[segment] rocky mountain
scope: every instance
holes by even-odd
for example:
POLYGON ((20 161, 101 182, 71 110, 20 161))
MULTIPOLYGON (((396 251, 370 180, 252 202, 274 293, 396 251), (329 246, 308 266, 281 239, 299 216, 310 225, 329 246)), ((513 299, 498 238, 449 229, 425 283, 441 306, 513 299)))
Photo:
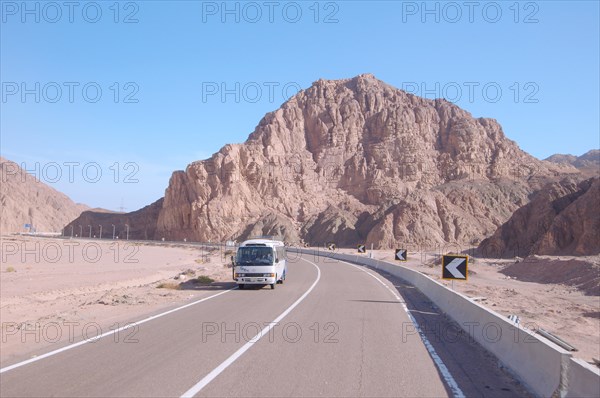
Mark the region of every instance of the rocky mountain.
POLYGON ((67 196, 47 185, 21 168, 18 164, 0 157, 0 230, 1 234, 16 232, 29 232, 29 228, 24 228, 24 224, 30 224, 37 232, 61 232, 64 225, 78 216, 89 207, 75 203, 67 196))
POLYGON ((482 255, 489 257, 511 257, 518 256, 523 257, 535 254, 558 255, 591 255, 600 254, 600 213, 597 208, 600 201, 600 178, 596 177, 580 182, 573 178, 569 178, 549 184, 535 194, 530 203, 517 210, 506 223, 501 226, 492 236, 481 243, 479 250, 482 255))
MULTIPOLYGON (((431 100, 418 97, 393 87, 368 74, 349 79, 331 81, 320 80, 291 98, 278 109, 263 118, 244 144, 227 144, 209 159, 191 163, 185 170, 173 172, 157 217, 154 239, 184 239, 200 241, 238 239, 257 234, 281 236, 290 243, 309 243, 317 246, 333 240, 339 246, 349 246, 361 242, 385 248, 401 244, 433 245, 446 243, 477 244, 510 218, 514 211, 529 202, 530 195, 548 183, 566 175, 578 176, 582 173, 574 167, 539 160, 527 154, 505 136, 500 125, 493 119, 475 118, 466 111, 443 99, 431 100)), ((153 209, 145 215, 152 224, 155 213, 153 209)))

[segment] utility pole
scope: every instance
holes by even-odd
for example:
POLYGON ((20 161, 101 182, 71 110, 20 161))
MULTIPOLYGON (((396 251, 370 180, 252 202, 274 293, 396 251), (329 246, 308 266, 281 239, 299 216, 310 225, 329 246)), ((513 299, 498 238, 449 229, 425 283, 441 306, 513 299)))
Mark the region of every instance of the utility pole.
POLYGON ((125 212, 123 211, 127 208, 125 207, 124 206, 124 201, 122 197, 121 199, 121 203, 119 209, 120 212, 123 213, 125 212))

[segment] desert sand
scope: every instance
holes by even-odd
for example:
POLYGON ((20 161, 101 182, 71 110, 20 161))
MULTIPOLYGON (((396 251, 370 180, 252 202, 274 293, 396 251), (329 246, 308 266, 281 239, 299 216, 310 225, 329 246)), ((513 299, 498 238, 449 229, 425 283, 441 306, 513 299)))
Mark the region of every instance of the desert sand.
MULTIPOLYGON (((199 297, 232 281, 229 254, 223 249, 207 250, 175 244, 137 243, 90 240, 70 240, 11 236, 2 238, 0 276, 0 316, 2 324, 1 359, 2 365, 39 354, 50 347, 57 348, 72 340, 95 337, 100 332, 107 332, 157 312, 199 297), (205 275, 215 281, 212 285, 194 284, 191 279, 205 275), (183 289, 172 289, 183 282, 183 289)), ((551 283, 539 277, 541 283, 519 280, 533 276, 521 271, 522 277, 508 276, 500 272, 515 265, 514 260, 471 259, 468 282, 454 282, 454 289, 472 298, 479 298, 480 303, 503 315, 516 314, 527 327, 545 329, 562 338, 578 349, 573 355, 588 361, 600 357, 600 297, 597 292, 600 275, 600 256, 576 258, 589 265, 578 269, 588 275, 570 276, 572 281, 585 280, 592 283, 551 283)), ((441 280, 441 267, 437 256, 409 253, 409 261, 401 264, 428 275, 450 287, 452 282, 441 280)), ((524 259, 520 265, 541 267, 573 260, 569 257, 537 257, 524 259)), ((378 259, 393 262, 394 251, 376 250, 372 255, 378 259)), ((135 327, 124 333, 121 338, 135 338, 135 327)), ((340 252, 353 253, 357 250, 340 248, 340 252)), ((520 273, 512 269, 513 276, 520 273)))
MULTIPOLYGON (((122 241, 72 240, 10 236, 1 239, 0 291, 0 317, 2 326, 1 365, 38 354, 49 347, 58 348, 67 342, 90 338, 118 328, 152 313, 207 294, 210 286, 192 283, 193 277, 206 276, 216 281, 231 281, 231 269, 222 249, 207 251, 197 247, 186 247, 169 244, 157 245, 133 243, 122 241), (182 290, 172 289, 182 282, 186 284, 182 290), (157 288, 162 283, 168 288, 157 288)), ((124 331, 121 338, 135 338, 135 329, 124 331)))

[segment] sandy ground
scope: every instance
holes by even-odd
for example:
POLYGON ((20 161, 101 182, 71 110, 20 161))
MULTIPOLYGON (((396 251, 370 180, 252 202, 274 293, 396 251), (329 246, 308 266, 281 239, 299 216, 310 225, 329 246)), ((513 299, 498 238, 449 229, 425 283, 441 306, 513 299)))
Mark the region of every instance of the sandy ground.
MULTIPOLYGON (((0 365, 35 355, 50 346, 55 347, 125 326, 128 322, 193 299, 212 287, 191 282, 194 277, 207 276, 218 282, 231 282, 231 267, 223 249, 206 250, 174 244, 146 244, 91 240, 69 240, 8 236, 2 238, 0 244, 0 317, 2 337, 0 348, 0 365), (175 287, 183 282, 183 289, 158 288, 162 283, 175 287)), ((600 357, 600 298, 597 287, 600 276, 600 256, 576 259, 578 263, 585 263, 587 268, 570 266, 572 258, 534 257, 515 265, 514 260, 493 260, 471 259, 469 266, 469 281, 454 283, 454 289, 469 297, 480 298, 480 303, 503 315, 519 315, 522 324, 535 329, 541 327, 564 339, 578 349, 574 355, 587 361, 600 357), (579 274, 562 283, 539 275, 563 274, 566 269, 577 269, 579 274), (551 269, 545 274, 544 267, 563 265, 558 273, 551 269), (520 272, 521 265, 524 271, 538 269, 537 273, 520 272), (510 268, 509 277, 501 272, 510 268)), ((400 264, 428 275, 450 287, 451 281, 441 280, 441 267, 438 256, 409 253, 409 261, 400 264)), ((373 251, 373 257, 394 263, 394 251, 373 251)), ((135 326, 115 338, 135 338, 135 326)), ((355 253, 355 249, 340 249, 340 252, 355 253)))
MULTIPOLYGON (((517 315, 522 325, 535 330, 541 328, 554 334, 578 349, 573 355, 586 361, 593 362, 593 358, 600 359, 600 256, 581 257, 532 256, 515 264, 515 260, 470 258, 468 281, 450 281, 441 279, 441 261, 438 253, 409 253, 408 262, 394 261, 394 251, 373 250, 373 258, 396 263, 416 270, 471 298, 477 298, 479 303, 503 315, 517 315), (560 284, 556 281, 561 279, 565 279, 560 284), (512 276, 502 273, 503 270, 512 276), (571 274, 566 270, 574 270, 571 274), (585 264, 585 267, 575 265, 585 264)), ((356 250, 339 249, 339 252, 356 254, 356 250)))
MULTIPOLYGON (((191 299, 199 295, 204 285, 192 283, 192 279, 199 276, 207 276, 216 281, 231 281, 231 269, 220 248, 210 252, 199 248, 170 245, 165 246, 94 240, 69 240, 8 236, 0 240, 0 316, 2 338, 0 348, 0 365, 33 355, 49 345, 58 346, 68 341, 78 341, 82 338, 92 338, 102 333, 125 326, 129 321, 191 299), (176 286, 185 281, 184 289, 158 288, 161 282, 176 286)), ((131 327, 115 338, 135 338, 135 327, 131 327)))

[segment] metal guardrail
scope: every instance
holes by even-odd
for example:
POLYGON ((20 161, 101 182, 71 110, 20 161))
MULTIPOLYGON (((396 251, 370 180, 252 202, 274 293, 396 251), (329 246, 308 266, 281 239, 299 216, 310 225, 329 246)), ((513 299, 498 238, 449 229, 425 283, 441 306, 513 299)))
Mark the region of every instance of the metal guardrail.
POLYGON ((574 352, 579 350, 577 348, 571 345, 559 337, 543 329, 540 328, 536 330, 536 333, 539 334, 549 340, 568 351, 574 352))

